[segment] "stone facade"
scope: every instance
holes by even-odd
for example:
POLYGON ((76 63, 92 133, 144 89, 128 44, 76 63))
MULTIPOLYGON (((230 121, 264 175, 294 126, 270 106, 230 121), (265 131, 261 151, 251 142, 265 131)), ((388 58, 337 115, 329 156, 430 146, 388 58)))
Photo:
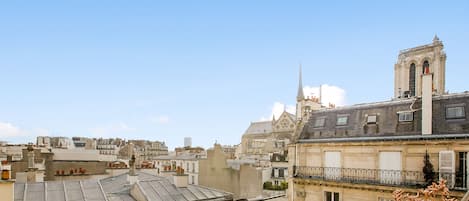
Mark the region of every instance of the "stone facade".
POLYGON ((436 35, 432 43, 425 45, 407 49, 400 51, 397 62, 394 67, 395 76, 394 95, 396 98, 404 95, 413 96, 422 96, 422 75, 424 72, 424 66, 428 64, 429 72, 433 74, 433 93, 440 95, 445 93, 445 73, 446 55, 443 49, 444 47, 442 42, 436 35))
POLYGON ((221 145, 215 144, 214 148, 207 151, 207 160, 199 160, 199 185, 220 189, 234 194, 234 200, 241 199, 254 198, 262 195, 262 171, 249 165, 240 165, 238 170, 227 165, 227 156, 223 151, 221 145))
POLYGON ((469 163, 467 159, 469 148, 469 124, 468 115, 469 93, 449 94, 444 92, 444 81, 446 56, 441 42, 436 36, 433 43, 401 51, 395 67, 395 100, 361 104, 339 108, 314 110, 310 112, 310 117, 301 131, 297 143, 289 145, 289 179, 288 200, 302 201, 309 200, 340 201, 385 201, 392 200, 392 192, 398 188, 402 189, 406 192, 415 192, 429 183, 425 178, 431 177, 435 180, 446 179, 452 196, 460 199, 468 189, 469 183, 468 177, 469 163), (435 174, 423 171, 425 155, 433 166, 435 174), (421 74, 425 76, 431 75, 428 84, 422 84, 421 74), (409 77, 409 66, 414 63, 412 72, 415 76, 409 77), (422 91, 430 89, 430 96, 422 96, 422 91), (427 124, 421 123, 428 120, 427 124))

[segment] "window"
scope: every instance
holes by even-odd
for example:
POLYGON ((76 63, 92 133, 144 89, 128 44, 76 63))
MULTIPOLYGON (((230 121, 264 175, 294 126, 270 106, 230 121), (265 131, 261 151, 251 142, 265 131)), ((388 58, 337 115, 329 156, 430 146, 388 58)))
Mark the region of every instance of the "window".
POLYGON ((337 201, 341 200, 339 198, 339 193, 337 192, 333 192, 325 191, 325 199, 323 200, 328 201, 337 201))
POLYGON ((426 60, 425 60, 422 67, 422 72, 423 74, 430 73, 429 70, 430 72, 429 66, 429 62, 426 60))
POLYGON ((325 123, 325 119, 326 119, 325 117, 321 117, 319 118, 318 118, 315 120, 314 127, 324 127, 325 123))
POLYGON ((348 117, 349 116, 338 116, 337 119, 336 125, 339 126, 347 125, 348 117))
POLYGON ((377 116, 375 115, 371 115, 367 116, 367 118, 366 122, 367 120, 367 124, 376 124, 377 120, 377 116))
POLYGON ((413 112, 400 112, 399 114, 398 112, 399 122, 408 122, 413 121, 413 112))
POLYGON ((415 70, 416 68, 414 63, 413 62, 410 66, 409 73, 409 90, 410 96, 415 96, 415 74, 416 74, 415 70))
POLYGON ((284 173, 285 169, 279 169, 279 176, 277 177, 283 178, 284 177, 284 173))
POLYGON ((453 107, 447 107, 446 110, 446 119, 461 119, 465 118, 465 111, 464 106, 457 106, 453 107))

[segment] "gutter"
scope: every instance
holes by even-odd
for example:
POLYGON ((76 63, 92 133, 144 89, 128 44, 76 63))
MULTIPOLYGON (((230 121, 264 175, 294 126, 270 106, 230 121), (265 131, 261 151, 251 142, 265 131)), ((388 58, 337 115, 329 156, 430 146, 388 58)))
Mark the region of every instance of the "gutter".
POLYGON ((298 143, 322 143, 343 142, 352 142, 375 141, 399 141, 422 140, 442 140, 448 139, 446 140, 463 139, 469 139, 469 134, 435 134, 433 135, 424 135, 402 136, 388 136, 366 137, 358 137, 336 138, 313 139, 302 139, 298 140, 298 143))

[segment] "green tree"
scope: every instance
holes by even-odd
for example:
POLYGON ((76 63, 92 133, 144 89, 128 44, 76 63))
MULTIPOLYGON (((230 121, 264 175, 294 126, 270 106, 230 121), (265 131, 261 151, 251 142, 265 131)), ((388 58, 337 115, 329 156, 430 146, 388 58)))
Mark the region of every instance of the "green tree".
POLYGON ((435 183, 435 174, 433 166, 430 160, 430 157, 427 150, 424 157, 424 166, 422 170, 424 174, 424 178, 427 186, 431 185, 434 181, 435 183))

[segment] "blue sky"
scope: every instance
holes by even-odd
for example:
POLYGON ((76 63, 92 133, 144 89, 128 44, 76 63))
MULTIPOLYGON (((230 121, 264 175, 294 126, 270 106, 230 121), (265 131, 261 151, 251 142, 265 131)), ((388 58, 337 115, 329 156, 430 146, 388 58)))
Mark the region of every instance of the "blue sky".
POLYGON ((182 145, 184 136, 192 136, 194 145, 209 147, 216 141, 223 144, 237 144, 251 121, 257 121, 270 115, 274 106, 279 104, 294 105, 298 79, 298 64, 303 64, 303 85, 311 87, 327 84, 341 89, 345 93, 343 104, 351 104, 387 100, 393 96, 393 68, 399 50, 429 43, 436 33, 443 42, 447 55, 446 88, 451 92, 461 92, 469 89, 467 78, 469 71, 467 59, 469 54, 469 1, 463 1, 356 1, 352 2, 330 1, 317 2, 309 1, 48 1, 2 1, 0 5, 0 139, 16 143, 34 141, 36 135, 107 137, 158 140, 164 140, 171 148, 182 145))

